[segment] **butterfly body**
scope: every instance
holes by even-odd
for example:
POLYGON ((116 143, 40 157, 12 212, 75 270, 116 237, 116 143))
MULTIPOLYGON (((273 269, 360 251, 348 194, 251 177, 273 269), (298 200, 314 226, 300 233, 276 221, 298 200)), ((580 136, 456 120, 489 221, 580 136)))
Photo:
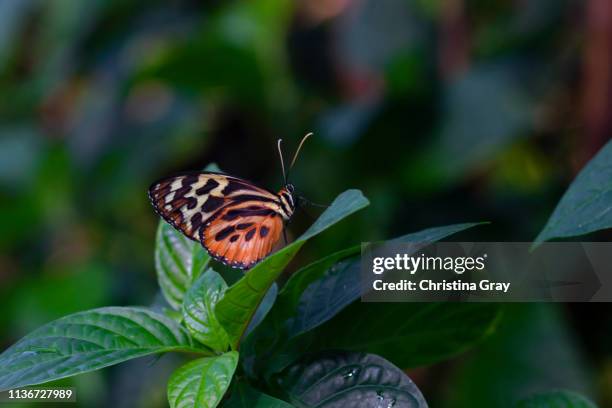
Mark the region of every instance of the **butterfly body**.
POLYGON ((202 172, 200 173, 187 173, 163 179, 153 184, 149 190, 149 197, 157 213, 168 222, 192 240, 200 242, 213 258, 233 267, 248 269, 269 254, 281 237, 285 223, 293 216, 296 200, 293 185, 287 184, 277 193, 264 189, 244 179, 216 172, 202 172))

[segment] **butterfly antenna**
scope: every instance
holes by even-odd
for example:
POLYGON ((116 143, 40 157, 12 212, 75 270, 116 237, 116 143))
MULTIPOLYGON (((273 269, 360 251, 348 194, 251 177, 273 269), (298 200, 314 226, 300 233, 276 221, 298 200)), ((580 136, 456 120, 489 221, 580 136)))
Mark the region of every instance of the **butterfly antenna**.
POLYGON ((282 169, 283 176, 285 184, 287 184, 287 172, 286 174, 284 163, 282 151, 281 147, 282 139, 278 139, 277 145, 282 169))
POLYGON ((285 180, 286 184, 289 177, 289 174, 292 168, 295 163, 301 149, 304 143, 313 133, 311 132, 305 135, 302 139, 296 151, 290 164, 289 169, 286 175, 285 180))
POLYGON ((295 162, 302 147, 304 143, 309 137, 313 135, 312 131, 311 133, 307 133, 302 139, 296 151, 292 160, 289 168, 291 169, 295 163, 295 162))

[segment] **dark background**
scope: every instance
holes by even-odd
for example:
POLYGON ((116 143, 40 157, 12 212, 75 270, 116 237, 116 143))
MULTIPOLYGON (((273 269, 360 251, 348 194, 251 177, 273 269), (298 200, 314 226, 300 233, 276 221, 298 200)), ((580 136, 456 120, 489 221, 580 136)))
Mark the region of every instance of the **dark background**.
MULTIPOLYGON (((146 191, 152 181, 178 171, 199 169, 214 160, 223 170, 276 190, 282 182, 275 141, 283 137, 288 157, 306 131, 316 133, 305 146, 291 177, 299 190, 314 202, 328 203, 346 188, 361 188, 372 205, 306 246, 296 265, 358 242, 388 238, 429 227, 468 221, 488 221, 492 223, 458 235, 461 240, 533 241, 576 173, 608 140, 612 124, 612 3, 608 1, 519 0, 493 1, 478 0, 258 1, 140 1, 0 0, 0 343, 3 349, 31 330, 62 315, 98 306, 150 304, 159 296, 152 259, 157 218, 147 200, 146 191)), ((532 389, 563 387, 585 392, 605 406, 612 406, 612 322, 608 305, 509 306, 508 323, 490 340, 467 355, 436 366, 409 372, 433 406, 465 407, 532 389)), ((165 406, 165 381, 173 362, 171 356, 126 364, 62 382, 76 386, 81 406, 165 406)), ((320 209, 310 207, 311 216, 299 212, 290 228, 292 236, 304 229, 320 209)), ((609 240, 611 234, 603 232, 584 239, 609 240)))

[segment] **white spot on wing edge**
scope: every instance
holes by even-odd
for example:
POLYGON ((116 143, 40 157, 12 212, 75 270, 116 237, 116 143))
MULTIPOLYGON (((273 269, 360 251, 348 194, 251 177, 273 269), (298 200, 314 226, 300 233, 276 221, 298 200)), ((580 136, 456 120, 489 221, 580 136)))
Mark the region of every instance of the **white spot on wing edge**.
POLYGON ((173 181, 170 187, 170 190, 175 190, 179 189, 182 185, 182 180, 185 178, 183 177, 177 177, 176 180, 173 181))

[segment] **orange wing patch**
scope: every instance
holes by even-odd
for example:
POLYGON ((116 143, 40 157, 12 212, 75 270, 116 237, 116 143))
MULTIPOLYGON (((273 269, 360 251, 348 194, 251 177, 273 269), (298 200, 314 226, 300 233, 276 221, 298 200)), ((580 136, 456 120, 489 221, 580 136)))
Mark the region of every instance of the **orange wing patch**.
POLYGON ((214 258, 231 266, 246 269, 250 268, 270 253, 275 245, 279 240, 283 229, 283 222, 281 216, 277 213, 264 206, 250 204, 243 206, 234 206, 224 210, 202 230, 201 239, 202 244, 214 258))

